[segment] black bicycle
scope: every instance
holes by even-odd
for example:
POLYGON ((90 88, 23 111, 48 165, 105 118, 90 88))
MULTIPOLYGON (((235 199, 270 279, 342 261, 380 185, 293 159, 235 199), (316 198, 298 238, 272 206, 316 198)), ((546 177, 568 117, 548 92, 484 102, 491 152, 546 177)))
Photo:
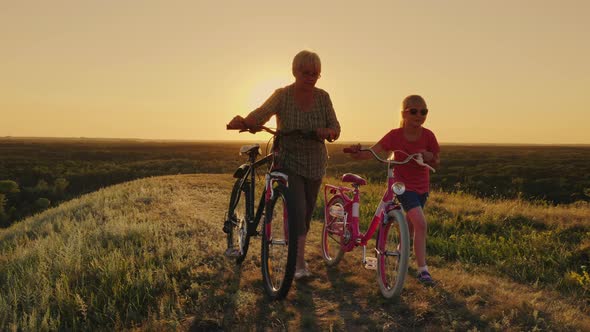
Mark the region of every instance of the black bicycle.
MULTIPOLYGON (((307 139, 314 139, 319 140, 314 132, 297 130, 286 132, 274 130, 261 126, 255 130, 247 130, 253 133, 257 131, 263 130, 273 135, 273 142, 271 150, 265 157, 258 159, 261 154, 259 144, 246 145, 241 147, 240 154, 248 156, 248 161, 237 168, 233 176, 236 180, 233 186, 229 202, 228 210, 225 216, 223 230, 226 234, 227 240, 226 256, 234 257, 237 264, 241 264, 244 260, 248 251, 251 237, 261 235, 261 268, 265 289, 270 298, 274 300, 281 299, 287 295, 293 280, 296 264, 298 232, 295 223, 289 221, 289 216, 293 214, 290 194, 288 188, 288 176, 279 169, 275 162, 275 157, 278 152, 278 140, 288 136, 297 136, 307 139), (265 173, 265 183, 257 206, 255 209, 256 171, 262 167, 267 167, 265 173), (263 226, 259 228, 260 220, 264 220, 263 226)), ((235 129, 228 126, 228 130, 235 129)))

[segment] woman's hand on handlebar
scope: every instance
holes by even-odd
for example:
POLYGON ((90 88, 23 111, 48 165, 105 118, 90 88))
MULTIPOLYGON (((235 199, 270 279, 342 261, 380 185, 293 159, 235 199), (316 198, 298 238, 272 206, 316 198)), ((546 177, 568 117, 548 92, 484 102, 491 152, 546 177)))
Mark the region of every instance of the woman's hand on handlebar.
POLYGON ((317 128, 316 131, 318 138, 327 140, 331 142, 335 141, 337 137, 337 134, 335 130, 330 128, 317 128))
POLYGON ((230 130, 250 131, 252 133, 256 132, 260 130, 259 126, 251 119, 247 118, 243 118, 242 116, 236 115, 227 125, 227 129, 230 130))
POLYGON ((246 125, 244 122, 244 118, 241 116, 237 115, 227 124, 226 128, 229 130, 243 130, 247 129, 246 125))

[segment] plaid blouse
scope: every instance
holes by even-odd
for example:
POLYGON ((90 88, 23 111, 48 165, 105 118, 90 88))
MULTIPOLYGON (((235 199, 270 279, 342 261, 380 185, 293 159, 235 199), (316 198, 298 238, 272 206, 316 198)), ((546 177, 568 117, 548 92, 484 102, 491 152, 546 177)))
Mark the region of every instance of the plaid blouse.
MULTIPOLYGON (((340 125, 338 121, 329 95, 326 91, 314 87, 314 99, 310 110, 306 112, 301 111, 294 98, 295 91, 294 83, 283 88, 279 88, 268 98, 262 106, 251 112, 249 116, 253 117, 259 125, 266 123, 272 116, 276 114, 277 129, 285 131, 296 130, 315 130, 319 128, 330 128, 336 131, 338 136, 340 132, 340 125)), ((323 142, 294 136, 285 136, 280 139, 278 155, 275 159, 275 164, 280 168, 284 168, 301 176, 312 179, 321 179, 325 174, 327 163, 327 150, 323 142)))

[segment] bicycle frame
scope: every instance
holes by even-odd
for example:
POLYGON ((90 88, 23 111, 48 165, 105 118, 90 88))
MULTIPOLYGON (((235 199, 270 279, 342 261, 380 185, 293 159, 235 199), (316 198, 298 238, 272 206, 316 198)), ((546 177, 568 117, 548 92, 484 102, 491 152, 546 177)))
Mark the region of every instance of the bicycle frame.
MULTIPOLYGON (((255 213, 254 214, 255 204, 246 204, 246 219, 248 223, 248 235, 253 236, 258 235, 257 229, 264 210, 265 204, 272 196, 273 185, 278 182, 287 185, 288 183, 288 176, 282 172, 276 171, 269 171, 265 176, 265 186, 262 193, 255 213)), ((256 188, 256 169, 261 166, 272 162, 273 158, 273 153, 269 154, 263 158, 256 160, 258 153, 256 150, 249 153, 249 158, 248 162, 240 166, 234 174, 234 178, 241 178, 240 187, 249 179, 249 187, 247 201, 254 203, 256 196, 255 192, 256 188)))
POLYGON ((391 298, 400 294, 407 271, 409 255, 409 246, 410 242, 408 224, 401 210, 401 206, 396 198, 406 190, 403 183, 394 181, 394 166, 408 163, 413 160, 420 165, 433 169, 423 161, 422 154, 405 154, 409 157, 402 161, 381 158, 370 148, 351 147, 342 150, 346 153, 357 153, 363 151, 370 151, 377 160, 387 164, 387 186, 384 194, 376 209, 370 224, 364 234, 360 229, 360 218, 359 214, 360 206, 360 186, 366 184, 365 180, 354 174, 345 174, 342 179, 345 182, 352 182, 352 188, 327 184, 324 188, 325 209, 324 207, 325 218, 322 236, 322 255, 328 266, 335 266, 342 258, 344 253, 352 251, 356 246, 362 246, 362 263, 366 269, 377 270, 377 282, 384 297, 391 298), (375 257, 367 257, 366 246, 369 241, 378 230, 378 235, 376 240, 375 257), (334 240, 334 244, 329 243, 334 240))
MULTIPOLYGON (((396 209, 401 209, 399 203, 394 202, 395 194, 391 188, 394 183, 392 162, 388 162, 388 175, 387 188, 376 210, 372 220, 366 232, 362 233, 359 227, 360 219, 359 215, 360 197, 359 185, 353 184, 354 189, 347 187, 337 186, 326 184, 324 190, 324 198, 326 203, 324 207, 326 216, 329 212, 327 202, 335 196, 339 196, 344 199, 345 218, 345 222, 350 225, 351 230, 350 239, 346 244, 341 247, 347 252, 351 251, 358 246, 366 246, 368 242, 373 236, 383 220, 387 221, 385 214, 390 211, 396 209), (352 193, 352 199, 348 196, 352 193)), ((346 224, 343 231, 347 231, 346 224)))
POLYGON ((290 217, 294 215, 288 184, 288 175, 279 170, 276 162, 280 163, 279 139, 286 136, 296 136, 313 139, 317 136, 316 131, 309 131, 295 130, 286 132, 272 129, 262 126, 252 129, 231 128, 228 124, 227 129, 238 129, 242 132, 247 130, 253 133, 262 130, 266 131, 273 135, 273 147, 272 152, 259 160, 255 160, 260 154, 260 148, 259 144, 242 146, 239 152, 248 154, 248 162, 240 166, 234 174, 235 181, 230 198, 230 205, 224 221, 224 231, 227 235, 228 250, 226 250, 227 256, 236 256, 236 263, 241 264, 247 254, 251 237, 261 235, 261 269, 264 287, 268 295, 274 300, 282 299, 287 295, 295 274, 297 254, 297 229, 294 222, 289 222, 290 217), (257 208, 255 205, 256 189, 256 169, 270 163, 270 167, 265 173, 265 182, 257 208), (244 199, 245 210, 239 211, 239 216, 234 213, 240 199, 244 199), (263 225, 259 228, 260 219, 264 219, 263 225), (236 252, 234 240, 238 240, 236 252), (240 236, 234 239, 234 233, 240 236))

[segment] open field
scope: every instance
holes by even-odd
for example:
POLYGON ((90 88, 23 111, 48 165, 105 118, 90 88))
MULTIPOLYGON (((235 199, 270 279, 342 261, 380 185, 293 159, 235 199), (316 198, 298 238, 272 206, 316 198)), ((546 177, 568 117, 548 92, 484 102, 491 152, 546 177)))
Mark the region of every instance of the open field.
MULTIPOLYGON (((232 173, 243 160, 238 154, 239 146, 245 143, 233 142, 202 142, 92 139, 42 139, 0 138, 0 226, 7 226, 16 221, 72 198, 110 185, 143 177, 172 174, 215 173, 232 173)), ((529 146, 443 145, 441 168, 432 177, 433 187, 446 192, 461 192, 488 198, 521 198, 527 200, 541 200, 551 204, 567 204, 579 201, 590 201, 590 146, 529 146)), ((371 161, 354 161, 341 152, 343 144, 329 144, 330 157, 328 172, 329 176, 339 176, 345 172, 355 172, 377 182, 385 179, 382 165, 371 161)), ((263 153, 266 146, 262 143, 263 153)))
MULTIPOLYGON (((286 300, 273 304, 264 297, 261 281, 258 239, 254 238, 248 257, 240 269, 223 257, 224 239, 220 226, 232 180, 228 175, 196 174, 148 178, 106 188, 67 202, 0 231, 0 330, 52 330, 59 329, 92 330, 132 329, 147 330, 285 330, 333 330, 337 331, 418 329, 423 330, 514 330, 538 330, 581 331, 590 330, 590 278, 582 264, 587 263, 590 244, 590 207, 586 204, 552 206, 519 200, 499 200, 481 199, 465 194, 434 193, 426 209, 430 222, 429 263, 439 284, 434 288, 424 288, 411 277, 415 272, 413 263, 402 297, 391 302, 382 298, 375 281, 375 274, 360 267, 360 250, 347 255, 338 267, 328 270, 320 258, 319 239, 321 224, 317 217, 313 223, 307 257, 314 275, 309 282, 295 282, 286 300)), ((380 185, 367 185, 362 215, 366 217, 381 191, 380 185)))

